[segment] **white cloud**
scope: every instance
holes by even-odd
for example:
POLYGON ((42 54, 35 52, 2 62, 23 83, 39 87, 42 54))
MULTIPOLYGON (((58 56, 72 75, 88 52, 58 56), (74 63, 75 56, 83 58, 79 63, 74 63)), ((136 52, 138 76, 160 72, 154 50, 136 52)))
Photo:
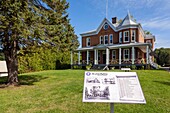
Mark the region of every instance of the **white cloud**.
POLYGON ((152 19, 141 21, 143 27, 150 28, 152 29, 153 27, 155 29, 166 30, 170 29, 170 23, 169 25, 170 21, 170 17, 165 16, 163 17, 159 16, 161 17, 150 18, 152 19))

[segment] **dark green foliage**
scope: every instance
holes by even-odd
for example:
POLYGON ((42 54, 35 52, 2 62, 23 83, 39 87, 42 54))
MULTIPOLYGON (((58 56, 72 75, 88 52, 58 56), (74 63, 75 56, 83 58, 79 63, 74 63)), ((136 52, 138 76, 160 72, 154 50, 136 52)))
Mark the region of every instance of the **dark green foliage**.
POLYGON ((58 61, 62 64, 68 64, 69 58, 69 51, 77 48, 79 44, 77 38, 78 38, 74 33, 74 28, 70 24, 68 17, 68 13, 66 11, 69 6, 69 4, 64 0, 9 0, 1 0, 0 3, 0 47, 5 55, 5 59, 7 63, 8 73, 9 74, 8 79, 9 84, 18 83, 18 60, 19 62, 19 72, 32 71, 37 71, 47 69, 56 69, 56 61, 58 61))
POLYGON ((170 66, 170 48, 159 48, 161 49, 156 49, 155 52, 156 61, 159 65, 164 66, 170 66))

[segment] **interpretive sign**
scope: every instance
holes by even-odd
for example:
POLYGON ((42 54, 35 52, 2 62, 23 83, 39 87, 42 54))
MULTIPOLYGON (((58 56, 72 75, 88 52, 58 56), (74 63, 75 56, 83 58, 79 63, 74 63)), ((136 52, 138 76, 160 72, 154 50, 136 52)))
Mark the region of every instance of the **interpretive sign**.
POLYGON ((85 72, 84 83, 83 98, 83 102, 101 102, 118 103, 139 103, 144 104, 146 103, 140 84, 136 72, 85 72))
POLYGON ((7 71, 6 61, 0 61, 0 77, 7 76, 8 76, 8 69, 7 71))

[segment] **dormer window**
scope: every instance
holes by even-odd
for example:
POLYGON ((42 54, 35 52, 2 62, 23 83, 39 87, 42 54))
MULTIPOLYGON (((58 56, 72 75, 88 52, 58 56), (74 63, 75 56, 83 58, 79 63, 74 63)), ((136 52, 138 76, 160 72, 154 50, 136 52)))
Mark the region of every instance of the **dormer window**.
POLYGON ((134 30, 132 30, 132 33, 131 42, 135 42, 136 40, 136 31, 134 30))
POLYGON ((125 31, 124 34, 124 42, 129 42, 129 31, 125 31))
POLYGON ((90 38, 86 38, 86 45, 87 47, 90 46, 90 38))
POLYGON ((107 23, 105 23, 103 27, 106 31, 108 28, 109 27, 107 23))

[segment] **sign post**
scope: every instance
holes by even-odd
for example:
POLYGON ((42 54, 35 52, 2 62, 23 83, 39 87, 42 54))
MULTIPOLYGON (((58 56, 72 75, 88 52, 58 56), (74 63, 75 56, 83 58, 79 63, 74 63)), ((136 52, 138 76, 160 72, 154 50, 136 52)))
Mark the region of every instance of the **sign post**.
POLYGON ((143 94, 139 81, 138 77, 136 73, 137 72, 85 72, 84 81, 83 100, 83 102, 106 102, 110 103, 110 113, 114 113, 114 103, 131 103, 146 104, 146 101, 143 94))
POLYGON ((114 103, 110 103, 110 113, 114 113, 114 103))

